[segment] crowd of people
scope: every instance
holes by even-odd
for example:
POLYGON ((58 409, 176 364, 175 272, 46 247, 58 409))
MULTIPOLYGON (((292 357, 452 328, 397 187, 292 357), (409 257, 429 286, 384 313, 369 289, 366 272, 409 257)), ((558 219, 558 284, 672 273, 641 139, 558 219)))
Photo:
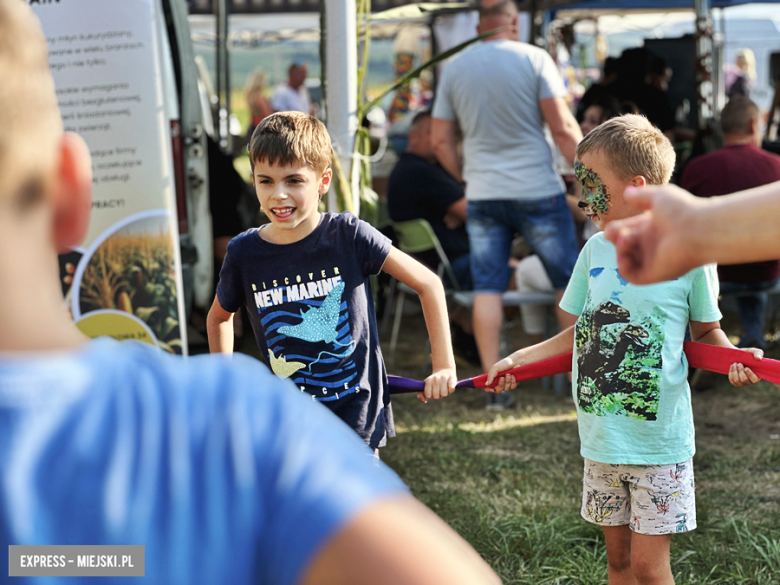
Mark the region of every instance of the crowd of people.
MULTIPOLYGON (((672 255, 671 242, 681 238, 686 225, 661 207, 667 199, 691 215, 697 210, 689 200, 671 190, 660 193, 652 207, 656 217, 641 213, 650 203, 633 193, 639 187, 668 185, 676 166, 674 114, 664 94, 671 73, 665 63, 641 49, 628 50, 605 67, 605 78, 582 97, 579 128, 566 102, 564 86, 551 58, 544 51, 516 41, 518 11, 512 0, 481 0, 478 32, 499 31, 449 62, 441 78, 432 107, 432 148, 422 153, 410 147, 391 176, 388 197, 393 220, 421 217, 435 224, 443 240, 463 225, 448 220, 464 199, 474 303, 473 328, 483 368, 488 374, 488 409, 512 405, 505 392, 517 386, 513 376, 501 373, 574 350, 572 380, 584 465, 581 516, 605 531, 609 583, 673 583, 669 552, 672 535, 697 528, 692 458, 695 450, 691 402, 683 344, 685 339, 727 348, 735 347, 720 326, 719 293, 736 292, 744 332, 738 346, 746 351, 743 363, 730 364, 729 381, 737 387, 759 381, 750 364, 763 358, 765 293, 778 279, 777 245, 762 248, 759 264, 704 266, 701 258, 720 260, 703 252, 693 264, 685 253, 685 268, 659 278, 664 260, 656 260, 656 254, 672 255), (503 319, 502 294, 513 279, 519 289, 555 292, 561 333, 544 341, 542 308, 525 305, 521 319, 531 344, 500 360, 499 337, 503 319), (519 263, 512 279, 509 261, 511 240, 521 235, 533 253, 519 263), (659 284, 646 288, 630 284, 651 279, 659 284), (575 188, 567 190, 566 174, 573 175, 575 188), (589 229, 574 229, 584 217, 589 229), (545 140, 546 125, 555 144, 545 140), (662 497, 669 507, 653 505, 662 497), (563 161, 556 164, 556 146, 563 161)), ((697 196, 712 197, 780 181, 776 171, 780 157, 761 150, 758 108, 746 96, 749 84, 732 80, 730 101, 721 115, 724 148, 689 162, 681 183, 697 196)), ((414 122, 430 117, 425 111, 414 122)))
MULTIPOLYGON (((203 356, 185 361, 136 343, 86 339, 75 329, 62 301, 55 256, 80 244, 88 228, 91 184, 90 155, 82 138, 63 130, 43 33, 30 8, 16 0, 0 0, 0 121, 0 299, 5 310, 0 331, 0 534, 7 545, 145 544, 145 577, 151 582, 488 584, 501 580, 471 546, 411 495, 396 474, 379 460, 379 451, 394 434, 393 412, 377 332, 370 277, 383 270, 419 293, 433 361, 419 400, 447 399, 457 382, 444 283, 422 263, 399 251, 385 235, 352 214, 320 213, 318 204, 331 186, 331 136, 311 111, 274 110, 302 86, 300 64, 292 64, 288 85, 257 122, 248 145, 253 187, 269 223, 236 236, 227 245, 207 328, 212 353, 233 354, 233 318, 244 307, 267 367, 245 356, 203 356)), ((475 292, 473 327, 494 407, 517 383, 507 370, 574 350, 572 382, 584 463, 581 515, 605 531, 609 583, 673 583, 669 553, 671 535, 697 527, 693 469, 694 433, 683 343, 687 329, 694 341, 733 349, 719 322, 717 263, 758 262, 780 257, 779 186, 777 161, 756 149, 756 109, 743 97, 723 112, 724 148, 685 170, 690 188, 715 199, 699 200, 667 184, 675 166, 675 152, 663 129, 600 98, 589 105, 592 128, 581 129, 564 98, 563 84, 551 58, 542 50, 516 41, 518 10, 512 0, 481 0, 479 32, 499 31, 449 64, 430 112, 417 115, 391 191, 391 213, 401 221, 413 214, 429 220, 458 268, 457 278, 475 292), (548 280, 539 285, 555 292, 561 333, 501 358, 498 337, 503 317, 501 295, 513 279, 509 248, 516 233, 524 237, 537 259, 514 278, 543 271, 548 280), (569 194, 544 131, 546 125, 578 186, 569 194), (597 228, 580 251, 576 217, 597 228), (744 195, 720 195, 756 186, 744 195), (706 187, 714 176, 720 191, 706 187)), ((764 356, 761 347, 744 347, 744 360, 730 366, 729 381, 739 387, 759 381, 750 365, 764 356)))
MULTIPOLYGON (((607 57, 600 82, 594 83, 573 108, 580 127, 578 131, 564 99, 567 95, 560 75, 548 53, 517 41, 516 10, 512 1, 481 2, 478 32, 500 30, 454 60, 443 72, 432 110, 416 113, 409 136, 416 144, 405 151, 390 177, 387 193, 390 216, 394 222, 418 218, 429 220, 443 247, 466 287, 475 291, 473 330, 484 371, 498 359, 498 336, 503 320, 500 294, 509 288, 556 293, 559 301, 569 279, 576 254, 599 229, 579 210, 572 145, 609 119, 626 114, 642 114, 674 143, 675 138, 690 138, 691 130, 675 127, 674 112, 665 95, 672 73, 665 61, 643 48, 627 49, 617 58, 607 57), (564 195, 572 218, 557 200, 559 215, 556 221, 551 207, 540 213, 547 219, 563 223, 539 224, 539 206, 564 195), (532 254, 506 262, 512 239, 522 237, 532 254), (428 139, 428 118, 432 118, 431 144, 428 139), (418 140, 418 126, 424 129, 424 141, 418 140), (552 136, 552 142, 542 133, 546 126, 552 136)), ((726 65, 728 95, 732 98, 720 117, 725 147, 712 154, 691 159, 675 179, 687 190, 705 198, 780 180, 775 171, 780 157, 760 149, 762 130, 758 108, 747 96, 755 78, 755 59, 750 49, 741 49, 734 65, 726 65)), ((780 271, 780 261, 772 260, 758 264, 719 267, 721 294, 733 294, 742 320, 740 347, 766 347, 764 336, 767 291, 776 285, 780 271)), ((541 339, 546 324, 545 306, 524 303, 520 308, 523 328, 532 343, 541 339)), ((488 397, 488 407, 499 409, 514 400, 488 397)), ((561 310, 557 317, 562 330, 573 322, 561 310)))

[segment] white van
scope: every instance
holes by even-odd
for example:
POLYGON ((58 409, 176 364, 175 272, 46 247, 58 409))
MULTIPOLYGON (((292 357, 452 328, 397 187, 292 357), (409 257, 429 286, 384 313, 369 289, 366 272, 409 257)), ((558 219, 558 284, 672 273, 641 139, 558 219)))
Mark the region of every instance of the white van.
POLYGON ((185 298, 191 292, 193 305, 206 310, 213 300, 213 244, 209 206, 209 180, 205 128, 214 123, 204 118, 210 114, 209 108, 204 108, 203 97, 205 90, 199 80, 188 20, 188 9, 186 0, 160 0, 161 16, 164 16, 166 26, 163 32, 171 53, 165 59, 173 65, 175 86, 170 86, 171 75, 167 76, 170 95, 176 95, 176 105, 172 104, 171 133, 174 160, 177 165, 176 196, 185 290, 185 298))

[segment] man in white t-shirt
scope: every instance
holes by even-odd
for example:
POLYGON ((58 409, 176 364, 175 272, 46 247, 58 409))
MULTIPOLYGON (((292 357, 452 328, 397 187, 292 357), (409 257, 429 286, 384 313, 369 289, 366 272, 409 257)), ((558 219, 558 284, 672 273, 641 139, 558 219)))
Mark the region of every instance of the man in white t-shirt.
POLYGON ((299 111, 308 114, 312 114, 311 101, 305 83, 307 75, 307 69, 306 64, 299 61, 296 61, 290 65, 287 84, 278 85, 271 99, 271 105, 274 110, 278 112, 283 111, 299 111))
MULTIPOLYGON (((542 262, 560 299, 572 273, 578 250, 574 226, 565 198, 565 187, 554 166, 554 159, 544 134, 544 124, 549 125, 553 138, 567 160, 573 163, 575 147, 583 136, 565 101, 565 86, 552 58, 542 49, 517 41, 518 9, 512 0, 482 0, 479 7, 480 18, 477 32, 499 31, 458 55, 445 69, 437 93, 433 109, 432 139, 437 160, 455 179, 465 185, 468 204, 467 228, 471 246, 471 273, 476 295, 473 310, 474 330, 483 367, 486 371, 499 356, 499 335, 503 318, 501 295, 506 289, 510 276, 508 265, 511 240, 516 232, 522 235, 542 262), (457 127, 463 134, 463 164, 457 150, 457 127)), ((565 329, 573 323, 571 317, 559 310, 558 315, 561 328, 565 329)))

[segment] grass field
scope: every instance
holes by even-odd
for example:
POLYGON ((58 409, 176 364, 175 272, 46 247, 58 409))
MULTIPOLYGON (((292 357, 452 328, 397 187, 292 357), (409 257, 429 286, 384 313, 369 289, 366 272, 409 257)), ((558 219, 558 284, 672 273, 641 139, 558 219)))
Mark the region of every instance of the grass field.
MULTIPOLYGON (((398 472, 419 499, 434 510, 474 546, 508 584, 600 585, 607 582, 604 541, 601 531, 579 517, 582 468, 574 405, 569 397, 557 397, 537 383, 527 383, 516 390, 517 407, 503 413, 485 412, 479 392, 465 389, 442 401, 422 405, 412 395, 393 399, 398 436, 381 451, 382 459, 398 472)), ((778 585, 780 581, 780 387, 763 382, 745 389, 733 388, 723 376, 709 378, 710 390, 693 393, 698 451, 694 459, 697 493, 698 528, 690 533, 674 536, 672 543, 672 565, 677 585, 778 585)), ((422 319, 418 316, 405 316, 397 365, 390 373, 420 378, 422 319)), ((507 333, 511 343, 523 343, 519 325, 513 325, 507 333)), ((459 369, 459 378, 477 375, 479 370, 465 365, 459 369)), ((767 356, 780 358, 778 345, 767 356)))

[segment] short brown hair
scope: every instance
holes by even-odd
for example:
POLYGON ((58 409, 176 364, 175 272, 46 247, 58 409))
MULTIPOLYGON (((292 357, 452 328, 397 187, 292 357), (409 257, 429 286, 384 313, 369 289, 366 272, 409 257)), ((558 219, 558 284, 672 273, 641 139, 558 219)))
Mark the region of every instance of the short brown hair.
POLYGON ((53 80, 49 68, 47 44, 39 23, 30 8, 18 0, 0 0, 0 200, 10 199, 23 206, 36 199, 42 191, 42 179, 57 161, 56 143, 63 132, 53 80))
POLYGON ((483 8, 484 0, 480 0, 476 3, 480 18, 505 14, 513 15, 518 12, 518 7, 514 0, 503 0, 498 2, 489 8, 483 8))
POLYGON ((721 112, 720 121, 721 130, 723 134, 751 134, 751 123, 759 118, 759 110, 756 104, 746 96, 735 96, 728 101, 721 112))
POLYGON ((315 117, 299 112, 288 111, 275 113, 263 119, 253 132, 248 148, 252 170, 255 163, 267 161, 271 165, 277 164, 284 166, 296 163, 309 165, 320 175, 332 164, 332 150, 330 137, 324 124, 315 117))
POLYGON ((608 157, 612 169, 621 180, 628 180, 638 175, 644 176, 650 184, 663 184, 668 182, 674 169, 676 155, 673 146, 667 137, 643 116, 632 114, 628 114, 608 120, 590 132, 577 146, 576 153, 578 158, 588 152, 600 152, 608 157))

